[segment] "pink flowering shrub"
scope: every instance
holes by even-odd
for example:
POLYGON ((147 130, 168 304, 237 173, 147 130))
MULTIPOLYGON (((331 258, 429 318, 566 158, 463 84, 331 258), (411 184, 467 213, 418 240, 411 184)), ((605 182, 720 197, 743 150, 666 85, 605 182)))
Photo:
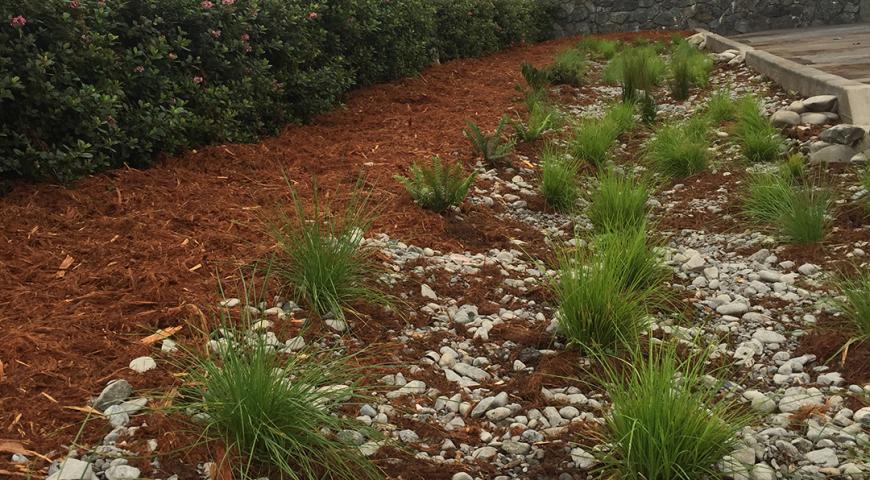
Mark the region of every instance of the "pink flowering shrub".
POLYGON ((147 166, 158 152, 170 153, 212 142, 248 142, 272 133, 287 122, 303 121, 336 105, 350 87, 414 74, 437 58, 479 55, 533 36, 537 24, 530 17, 537 0, 338 0, 332 2, 271 0, 165 0, 106 2, 99 0, 17 0, 0 4, 0 65, 0 173, 65 180, 124 163, 147 166))

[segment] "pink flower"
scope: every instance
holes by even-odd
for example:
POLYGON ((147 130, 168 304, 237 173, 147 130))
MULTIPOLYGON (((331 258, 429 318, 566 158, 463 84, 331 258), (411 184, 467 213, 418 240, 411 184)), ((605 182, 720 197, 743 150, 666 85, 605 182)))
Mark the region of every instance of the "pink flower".
POLYGON ((215 39, 220 38, 222 32, 220 31, 222 30, 210 30, 210 33, 215 39))
POLYGON ((145 68, 141 65, 134 67, 134 72, 139 73, 143 73, 145 69, 143 69, 145 68))
POLYGON ((69 5, 70 5, 71 8, 75 9, 79 8, 80 4, 78 0, 71 0, 69 5))
POLYGON ((251 39, 250 38, 249 34, 245 33, 243 33, 240 37, 241 41, 246 43, 247 42, 251 39))
POLYGON ((215 5, 209 0, 203 0, 201 3, 201 7, 205 9, 209 9, 213 7, 215 5))
POLYGON ((193 77, 193 82, 198 85, 204 83, 204 78, 201 76, 198 75, 193 77))
POLYGON ((235 0, 223 0, 220 2, 224 5, 233 5, 235 2, 235 0))
POLYGON ((316 12, 311 12, 308 14, 308 18, 313 20, 314 19, 318 18, 319 14, 316 12))
POLYGON ((10 21, 10 25, 14 28, 20 28, 24 26, 27 22, 25 17, 21 15, 13 17, 12 17, 10 21))
POLYGON ((170 52, 168 55, 168 58, 171 60, 175 60, 177 59, 177 55, 174 53, 170 52))

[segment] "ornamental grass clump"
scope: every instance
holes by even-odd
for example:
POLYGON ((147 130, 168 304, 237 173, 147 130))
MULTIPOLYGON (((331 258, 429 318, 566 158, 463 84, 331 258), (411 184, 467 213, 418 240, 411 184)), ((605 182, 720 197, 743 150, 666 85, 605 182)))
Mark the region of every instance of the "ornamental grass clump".
POLYGON ((648 307, 653 300, 656 304, 665 297, 663 289, 666 282, 672 275, 670 270, 666 267, 656 249, 659 244, 650 240, 645 223, 636 228, 607 233, 596 236, 593 242, 593 249, 604 266, 613 273, 624 290, 643 293, 647 301, 648 307))
POLYGON ((604 80, 609 83, 621 84, 622 88, 622 96, 624 101, 632 101, 636 99, 638 90, 649 91, 653 86, 658 85, 661 81, 667 66, 652 46, 637 46, 624 50, 614 57, 605 67, 602 73, 604 80))
POLYGON ((718 125, 728 121, 734 120, 736 115, 736 104, 729 91, 725 90, 720 90, 709 97, 703 109, 704 115, 714 124, 718 125))
POLYGON ((753 420, 750 410, 722 392, 723 382, 709 372, 710 349, 681 354, 686 350, 673 341, 658 343, 650 337, 645 349, 635 347, 626 359, 601 357, 604 371, 599 377, 613 403, 606 417, 604 436, 609 449, 602 457, 604 476, 625 480, 692 480, 721 477, 717 464, 738 446, 738 432, 753 420))
POLYGON ((467 122, 467 127, 463 132, 466 137, 471 143, 475 153, 481 156, 486 163, 491 167, 497 167, 505 163, 507 158, 512 151, 515 145, 515 140, 512 138, 505 138, 503 131, 506 125, 510 123, 510 119, 505 115, 501 119, 495 131, 488 133, 483 132, 474 122, 467 122))
POLYGON ((775 160, 785 151, 783 140, 776 128, 762 113, 759 101, 754 97, 748 96, 743 98, 737 103, 735 133, 745 157, 750 163, 769 162, 775 160))
POLYGON ((584 50, 573 48, 558 54, 549 70, 551 81, 556 84, 565 84, 575 86, 579 86, 583 84, 587 69, 587 62, 584 50))
POLYGON ((706 138, 698 133, 695 126, 687 122, 679 124, 672 124, 666 125, 656 131, 655 136, 646 147, 646 157, 658 172, 672 178, 686 177, 705 170, 708 164, 710 155, 706 138))
POLYGON ((415 163, 410 167, 410 177, 399 176, 395 177, 407 190, 416 203, 427 209, 441 213, 453 206, 459 205, 466 197, 470 188, 476 177, 476 172, 466 175, 461 165, 457 163, 450 164, 443 161, 435 155, 428 166, 415 163))
POLYGON ((560 253, 558 275, 553 281, 553 289, 559 306, 556 316, 559 332, 572 344, 589 351, 603 350, 608 351, 619 349, 636 341, 649 326, 644 291, 625 290, 619 272, 609 263, 602 262, 591 252, 580 250, 560 253))
POLYGON ((278 277, 292 292, 296 300, 305 304, 315 313, 321 315, 330 314, 339 319, 344 318, 345 309, 353 313, 352 304, 357 301, 388 305, 391 298, 376 286, 378 273, 381 269, 374 259, 375 250, 363 243, 364 235, 370 227, 376 215, 377 208, 372 203, 369 192, 354 191, 343 210, 334 212, 328 203, 323 203, 315 184, 310 207, 306 208, 295 190, 291 190, 294 205, 293 214, 282 213, 271 226, 271 234, 277 245, 274 268, 278 277))
POLYGON ((743 208, 745 213, 754 220, 773 226, 786 241, 796 244, 804 244, 817 243, 823 240, 826 234, 828 225, 827 213, 831 202, 830 193, 827 189, 818 187, 812 184, 798 184, 778 173, 759 173, 753 175, 749 181, 743 208))
POLYGON ((713 66, 713 60, 685 41, 678 41, 671 56, 670 65, 670 83, 672 96, 678 100, 688 99, 691 86, 706 86, 709 82, 709 76, 713 66))
POLYGON ((188 357, 186 382, 180 390, 180 403, 186 411, 196 412, 195 417, 204 430, 204 438, 222 441, 227 448, 228 457, 216 459, 238 470, 239 478, 254 478, 271 471, 281 478, 296 480, 319 478, 346 480, 383 478, 378 468, 362 455, 358 447, 344 442, 336 434, 342 431, 356 431, 376 441, 382 437, 377 431, 338 413, 340 407, 350 404, 359 404, 368 399, 362 386, 367 374, 348 364, 348 358, 336 352, 312 346, 291 354, 278 353, 262 336, 252 333, 249 322, 243 326, 224 325, 218 351, 210 355, 191 351, 188 357))
POLYGON ((618 52, 621 44, 617 41, 604 39, 593 37, 588 37, 577 43, 577 48, 588 52, 592 57, 609 60, 613 58, 618 52))
POLYGON ((586 118, 581 120, 575 128, 569 143, 569 150, 574 158, 587 163, 597 169, 605 168, 608 158, 609 152, 615 140, 618 136, 618 129, 614 122, 602 119, 586 118))
POLYGON ((870 272, 865 271, 852 278, 841 281, 840 286, 844 299, 840 304, 841 309, 854 324, 858 331, 858 339, 865 339, 870 338, 870 272))
POLYGON ((560 211, 567 211, 573 208, 579 196, 579 188, 577 182, 577 170, 576 162, 570 159, 562 152, 551 145, 546 145, 541 154, 541 178, 540 189, 542 195, 549 206, 560 211))
POLYGON ((591 196, 587 213, 596 233, 609 233, 640 228, 647 223, 647 211, 648 189, 643 182, 632 177, 608 170, 599 174, 598 185, 591 196))

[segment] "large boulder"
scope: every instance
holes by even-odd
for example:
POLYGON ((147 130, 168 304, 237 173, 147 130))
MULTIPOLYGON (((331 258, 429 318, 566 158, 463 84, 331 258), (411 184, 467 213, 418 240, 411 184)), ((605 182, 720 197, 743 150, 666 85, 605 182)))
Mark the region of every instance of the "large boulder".
POLYGON ((777 110, 771 117, 771 121, 774 126, 781 128, 795 126, 801 123, 801 115, 793 111, 787 110, 777 110))
POLYGON ((829 119, 824 113, 812 112, 808 112, 800 115, 802 123, 813 125, 824 125, 829 123, 829 119))
POLYGON ((860 152, 855 148, 847 145, 833 144, 822 148, 810 154, 810 164, 847 163, 851 162, 853 157, 860 152))
POLYGON ((820 139, 829 143, 844 145, 853 146, 862 140, 866 133, 862 127, 849 124, 839 124, 825 130, 820 134, 820 139))

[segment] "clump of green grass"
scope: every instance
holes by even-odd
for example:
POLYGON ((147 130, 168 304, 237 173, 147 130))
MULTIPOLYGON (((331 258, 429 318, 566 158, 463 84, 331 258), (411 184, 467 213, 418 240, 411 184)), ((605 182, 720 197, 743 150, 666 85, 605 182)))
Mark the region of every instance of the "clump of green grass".
POLYGON ((638 90, 649 91, 651 87, 660 83, 666 69, 666 65, 655 49, 649 46, 638 46, 623 50, 606 65, 602 73, 604 80, 609 83, 614 83, 622 85, 622 94, 623 100, 630 101, 636 100, 638 90))
POLYGON ((570 343, 591 351, 616 349, 636 342, 642 332, 649 328, 644 291, 625 290, 618 271, 614 270, 610 264, 606 265, 589 252, 577 250, 560 254, 558 275, 553 284, 554 291, 559 305, 557 316, 559 331, 570 343))
POLYGON ((466 176, 462 166, 457 163, 451 164, 444 163, 439 157, 434 156, 429 165, 422 165, 415 163, 410 167, 411 177, 397 176, 395 177, 406 189, 415 201, 425 208, 438 212, 442 212, 453 206, 460 204, 465 198, 478 173, 474 172, 466 176))
POLYGON ((613 272, 624 290, 642 292, 649 301, 657 297, 663 297, 662 287, 672 275, 670 271, 662 262, 661 256, 655 251, 656 244, 651 242, 647 233, 646 225, 641 225, 636 228, 603 234, 596 236, 593 247, 599 258, 607 269, 613 272))
POLYGON ((705 170, 708 164, 709 156, 708 144, 705 138, 692 130, 692 125, 684 123, 666 125, 656 131, 655 137, 647 144, 646 157, 655 167, 658 171, 667 176, 674 178, 686 177, 705 170))
POLYGON ((842 281, 840 285, 844 298, 841 304, 841 308, 846 315, 855 325, 858 330, 860 338, 870 338, 870 273, 865 271, 853 278, 842 281))
POLYGON ((536 91, 545 89, 551 84, 551 76, 548 69, 539 69, 527 62, 523 62, 521 66, 521 73, 529 88, 536 91))
POLYGON ((705 86, 709 83, 709 75, 713 67, 712 59, 695 48, 684 40, 676 41, 671 57, 670 67, 671 73, 671 92, 673 97, 678 100, 685 100, 689 95, 692 85, 705 86))
POLYGON ((349 366, 346 358, 336 352, 311 347, 291 355, 278 354, 260 335, 250 335, 250 329, 227 325, 222 330, 224 335, 218 357, 189 352, 187 381, 181 389, 181 403, 186 409, 197 412, 198 423, 203 424, 205 438, 223 441, 232 455, 239 455, 239 459, 221 459, 237 466, 240 478, 251 478, 261 471, 275 471, 282 478, 297 480, 316 478, 328 478, 346 480, 383 478, 380 471, 360 453, 357 446, 344 444, 334 433, 344 430, 359 431, 378 441, 381 435, 353 419, 337 415, 338 408, 349 403, 359 403, 366 398, 361 387, 365 373, 349 366))
POLYGON ((773 161, 781 155, 784 150, 783 141, 777 130, 772 124, 762 113, 757 98, 748 96, 741 99, 737 104, 735 133, 746 159, 753 163, 773 161))
POLYGON ((569 145, 570 151, 574 158, 586 162, 596 168, 603 168, 607 163, 609 151, 618 135, 617 129, 612 121, 591 118, 587 118, 580 121, 575 129, 569 145))
POLYGON ((651 337, 645 352, 637 346, 628 358, 623 360, 609 359, 603 362, 605 368, 601 380, 612 401, 612 407, 606 418, 605 437, 612 449, 602 458, 606 476, 626 480, 689 480, 721 477, 716 464, 738 446, 737 433, 752 421, 752 416, 734 400, 723 396, 719 391, 723 382, 709 383, 708 378, 709 349, 682 359, 676 342, 655 343, 651 337))
POLYGON ((476 154, 480 155, 486 163, 492 167, 496 167, 504 163, 506 158, 510 155, 515 145, 515 140, 511 138, 505 138, 503 134, 504 127, 510 122, 509 117, 503 115, 495 131, 488 133, 483 132, 474 122, 469 121, 466 128, 463 133, 469 139, 476 154))
POLYGON ((628 176, 616 173, 612 170, 608 170, 599 174, 598 185, 592 195, 587 214, 594 228, 597 233, 610 233, 639 228, 646 224, 648 191, 647 187, 640 181, 628 176))
POLYGON ((611 104, 602 121, 612 123, 617 136, 618 136, 633 129, 636 125, 635 116, 635 105, 630 102, 616 102, 611 104))
POLYGON ((568 157, 551 145, 546 145, 541 154, 541 183, 540 187, 542 195, 549 206, 560 211, 566 211, 573 208, 579 196, 579 190, 576 177, 577 173, 577 167, 575 163, 567 158, 568 157))
POLYGON ((577 48, 583 50, 588 51, 593 57, 610 60, 618 53, 620 47, 620 43, 616 41, 603 39, 595 37, 586 37, 578 43, 577 48))
POLYGON ((379 268, 373 258, 374 250, 363 243, 363 235, 370 227, 376 215, 376 208, 372 204, 368 193, 356 191, 342 212, 334 213, 328 204, 323 204, 315 184, 310 209, 307 209, 295 191, 291 190, 294 204, 294 216, 283 212, 270 230, 277 245, 275 270, 279 277, 292 291, 298 301, 303 302, 319 315, 331 314, 338 318, 344 318, 344 310, 352 311, 351 304, 356 301, 366 301, 379 304, 390 304, 389 296, 374 286, 379 268))
POLYGON ((804 155, 800 153, 794 153, 785 158, 778 166, 779 175, 793 182, 803 182, 807 177, 806 159, 804 155))
POLYGON ((773 225, 787 241, 797 244, 817 243, 824 239, 827 228, 827 213, 830 203, 830 195, 827 190, 810 185, 793 185, 790 180, 778 174, 762 173, 753 175, 749 181, 744 207, 748 216, 758 221, 773 225))
POLYGON ((517 138, 523 141, 532 141, 538 139, 545 133, 558 127, 562 122, 561 112, 555 107, 550 104, 543 101, 537 101, 530 106, 528 122, 524 123, 520 121, 512 122, 517 138))
POLYGON ((566 84, 574 86, 579 86, 583 84, 587 69, 587 62, 585 52, 579 49, 574 48, 563 51, 556 56, 553 64, 550 68, 550 78, 553 83, 558 84, 566 84))
POLYGON ((736 115, 736 109, 735 102, 728 91, 724 90, 720 90, 709 97, 703 110, 705 114, 713 124, 721 124, 724 122, 734 120, 736 115))

